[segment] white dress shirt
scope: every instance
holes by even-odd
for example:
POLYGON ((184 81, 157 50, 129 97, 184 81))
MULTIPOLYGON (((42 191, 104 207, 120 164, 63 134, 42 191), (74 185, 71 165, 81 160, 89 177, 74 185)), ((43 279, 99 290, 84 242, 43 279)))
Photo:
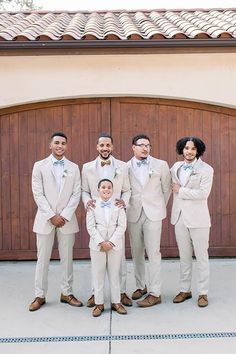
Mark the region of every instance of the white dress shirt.
POLYGON ((110 180, 112 181, 114 177, 115 171, 114 161, 112 157, 111 157, 108 159, 112 162, 110 163, 112 164, 108 165, 101 166, 101 162, 103 160, 99 158, 97 159, 96 168, 97 168, 100 180, 105 178, 110 180))
MULTIPOLYGON (((53 164, 54 173, 56 178, 56 181, 58 192, 60 192, 62 179, 64 171, 64 165, 56 164, 54 163, 58 161, 52 154, 51 156, 53 164)), ((59 161, 64 161, 64 157, 59 161)))
POLYGON ((188 169, 184 169, 184 167, 187 163, 185 162, 182 164, 178 172, 178 176, 182 187, 183 186, 185 185, 187 180, 191 173, 194 165, 196 163, 197 159, 196 158, 193 162, 188 164, 189 168, 188 169))
POLYGON ((147 160, 146 158, 147 164, 141 164, 140 168, 138 165, 138 163, 142 160, 139 160, 134 157, 132 161, 132 164, 135 171, 136 176, 139 181, 143 187, 146 183, 149 177, 149 166, 150 160, 148 156, 147 160))

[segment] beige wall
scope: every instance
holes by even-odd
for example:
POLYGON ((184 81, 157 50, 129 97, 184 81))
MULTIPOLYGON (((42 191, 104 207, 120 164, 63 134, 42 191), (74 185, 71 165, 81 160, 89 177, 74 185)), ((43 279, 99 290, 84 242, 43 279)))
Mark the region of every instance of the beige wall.
POLYGON ((0 56, 0 75, 1 81, 0 108, 21 104, 55 99, 108 96, 129 96, 173 98, 216 104, 236 108, 236 53, 226 53, 218 54, 212 53, 210 54, 166 54, 134 55, 101 55, 35 56, 18 56, 0 56))

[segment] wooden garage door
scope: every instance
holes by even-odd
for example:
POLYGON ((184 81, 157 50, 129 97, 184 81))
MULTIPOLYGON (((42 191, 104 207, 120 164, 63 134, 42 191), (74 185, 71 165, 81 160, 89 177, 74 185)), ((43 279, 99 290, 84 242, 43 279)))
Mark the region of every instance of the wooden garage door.
MULTIPOLYGON (((32 231, 33 222, 36 211, 36 207, 32 197, 31 188, 31 175, 34 162, 43 158, 50 154, 49 141, 52 132, 64 130, 68 137, 68 150, 67 157, 82 166, 84 162, 96 157, 96 140, 99 131, 110 131, 110 99, 90 99, 89 100, 53 102, 29 107, 20 107, 18 112, 5 114, 0 117, 1 151, 1 179, 0 198, 1 202, 0 213, 1 220, 0 231, 0 259, 36 259, 35 236, 32 231)), ((88 239, 84 223, 84 209, 81 205, 77 212, 81 230, 80 237, 76 237, 74 252, 75 258, 88 258, 88 239)), ((53 253, 53 258, 59 257, 55 246, 53 253)))
MULTIPOLYGON (((131 137, 137 133, 144 132, 150 136, 152 144, 152 155, 168 161, 171 167, 178 157, 175 152, 176 141, 180 138, 189 135, 196 135, 205 141, 207 149, 203 159, 213 166, 215 172, 212 192, 209 200, 209 204, 212 220, 212 224, 210 240, 210 256, 236 256, 236 160, 234 156, 236 149, 236 110, 231 110, 209 105, 170 100, 156 99, 118 98, 112 100, 111 110, 112 116, 112 131, 115 141, 119 142, 119 155, 124 161, 131 157, 128 147, 131 143, 131 137)), ((165 220, 162 238, 162 255, 167 256, 178 256, 173 228, 169 223, 169 218, 165 220)), ((171 200, 169 201, 168 215, 170 215, 171 200)))
MULTIPOLYGON (((80 165, 96 157, 96 142, 98 134, 102 131, 110 132, 114 138, 115 148, 114 155, 123 160, 127 160, 132 157, 131 145, 132 135, 143 132, 150 136, 153 146, 152 155, 168 161, 171 166, 176 160, 175 146, 176 140, 186 135, 196 135, 200 137, 206 142, 207 150, 204 159, 214 167, 215 175, 213 188, 209 203, 212 219, 210 254, 217 256, 236 256, 236 163, 233 157, 236 146, 236 112, 226 108, 180 101, 153 99, 129 98, 105 98, 103 99, 89 99, 57 101, 5 109, 0 112, 0 155, 1 159, 0 166, 1 179, 0 192, 0 259, 36 259, 35 237, 32 231, 32 226, 36 208, 32 198, 31 189, 31 175, 33 163, 49 154, 49 137, 53 131, 62 130, 68 135, 68 157, 80 165)), ((74 254, 76 259, 89 257, 88 246, 88 238, 85 228, 83 207, 79 206, 77 214, 82 231, 76 239, 74 254)), ((170 257, 178 255, 173 230, 168 217, 164 224, 162 243, 162 255, 170 257)), ((54 259, 58 257, 55 245, 53 255, 54 259)), ((129 244, 127 239, 127 254, 129 255, 129 244)))

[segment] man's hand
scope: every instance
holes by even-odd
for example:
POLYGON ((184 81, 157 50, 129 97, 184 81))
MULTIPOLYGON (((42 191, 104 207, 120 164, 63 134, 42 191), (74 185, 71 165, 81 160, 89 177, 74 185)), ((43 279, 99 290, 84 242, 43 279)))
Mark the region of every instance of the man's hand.
POLYGON ((63 217, 59 215, 54 215, 56 216, 53 216, 50 220, 53 225, 60 228, 61 227, 63 227, 65 225, 66 221, 63 217))
POLYGON ((96 205, 96 200, 92 199, 88 201, 86 205, 86 209, 87 211, 93 209, 95 209, 96 205))
POLYGON ((172 190, 174 193, 178 193, 180 188, 180 185, 176 183, 172 183, 171 187, 172 185, 172 190))
POLYGON ((121 199, 115 199, 115 205, 119 207, 117 208, 121 208, 121 209, 126 207, 125 202, 121 199))

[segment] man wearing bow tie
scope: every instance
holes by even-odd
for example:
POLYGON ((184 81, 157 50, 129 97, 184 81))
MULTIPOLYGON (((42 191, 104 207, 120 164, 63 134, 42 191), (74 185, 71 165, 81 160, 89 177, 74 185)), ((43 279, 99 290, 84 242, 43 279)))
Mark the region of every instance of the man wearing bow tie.
MULTIPOLYGON (((97 144, 98 157, 94 160, 83 165, 82 172, 82 199, 86 210, 97 207, 95 201, 98 196, 98 191, 97 187, 100 180, 105 178, 111 180, 113 184, 113 196, 115 200, 116 206, 125 209, 127 205, 131 194, 127 166, 125 162, 118 160, 112 156, 113 148, 113 139, 108 133, 101 133, 98 139, 97 144)), ((126 270, 125 249, 124 245, 123 250, 122 262, 120 276, 121 301, 124 306, 132 306, 132 302, 126 293, 126 270)), ((88 299, 87 306, 90 307, 95 306, 94 297, 93 295, 88 299)))
POLYGON ((192 297, 191 289, 192 267, 192 256, 194 251, 197 260, 198 282, 198 307, 206 307, 208 304, 209 272, 208 249, 209 245, 210 217, 207 202, 212 186, 213 178, 213 168, 209 165, 201 160, 200 156, 204 155, 205 149, 205 145, 203 141, 196 137, 186 137, 179 140, 176 145, 176 150, 179 155, 183 155, 184 161, 179 161, 175 163, 171 169, 173 197, 173 202, 171 218, 171 222, 175 227, 175 234, 180 256, 180 292, 173 300, 174 303, 180 303, 192 297))
POLYGON ((35 298, 28 310, 35 311, 45 304, 48 285, 48 268, 55 236, 57 237, 62 272, 61 293, 60 301, 70 305, 80 307, 83 303, 74 297, 72 289, 73 277, 73 249, 75 238, 75 233, 79 231, 78 223, 76 218, 75 211, 80 201, 81 189, 79 166, 63 157, 67 147, 67 138, 64 133, 58 132, 51 135, 50 149, 52 153, 49 157, 34 164, 32 175, 32 188, 34 199, 38 207, 34 223, 33 230, 36 234, 37 240, 37 261, 35 277, 35 298))
POLYGON ((131 246, 131 250, 134 266, 134 270, 137 288, 132 295, 132 300, 137 300, 146 295, 144 299, 137 302, 140 307, 149 307, 161 303, 161 260, 160 245, 162 226, 162 221, 166 216, 166 207, 170 194, 170 188, 171 180, 169 168, 167 162, 150 156, 151 144, 148 136, 142 134, 134 137, 132 143, 132 147, 134 156, 128 163, 130 183, 132 192, 127 211, 128 228, 131 246), (145 275, 145 249, 148 257, 147 272, 147 281, 145 275))

